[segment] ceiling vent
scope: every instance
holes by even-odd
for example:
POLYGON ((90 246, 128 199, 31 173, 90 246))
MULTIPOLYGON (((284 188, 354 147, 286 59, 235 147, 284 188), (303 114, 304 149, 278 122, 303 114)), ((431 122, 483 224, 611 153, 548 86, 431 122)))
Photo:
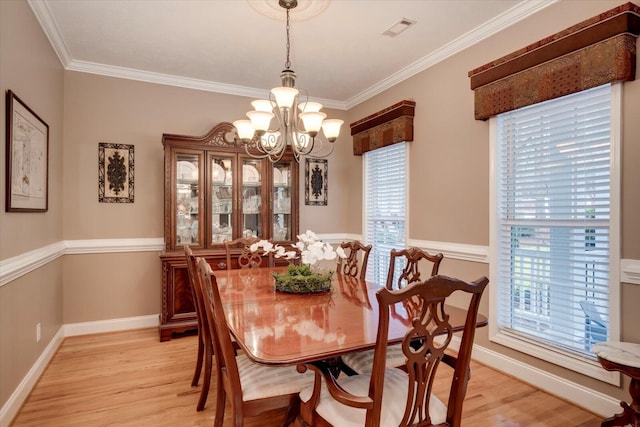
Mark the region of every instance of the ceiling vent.
POLYGON ((390 37, 394 37, 398 35, 416 23, 416 21, 405 18, 402 19, 384 32, 382 34, 390 37))

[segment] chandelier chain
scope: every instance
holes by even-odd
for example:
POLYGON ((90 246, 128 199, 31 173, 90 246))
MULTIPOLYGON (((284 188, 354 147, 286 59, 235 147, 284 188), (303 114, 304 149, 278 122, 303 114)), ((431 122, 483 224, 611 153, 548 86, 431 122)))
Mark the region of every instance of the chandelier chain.
POLYGON ((290 69, 291 65, 290 58, 290 9, 286 7, 286 58, 285 69, 290 69))

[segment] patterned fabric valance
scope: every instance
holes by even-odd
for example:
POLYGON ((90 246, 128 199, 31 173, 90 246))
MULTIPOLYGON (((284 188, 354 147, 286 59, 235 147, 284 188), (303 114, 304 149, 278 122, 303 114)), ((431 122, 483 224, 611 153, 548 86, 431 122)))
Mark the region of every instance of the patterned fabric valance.
POLYGON ((407 141, 413 141, 413 119, 415 112, 415 107, 416 103, 413 101, 404 100, 374 114, 350 124, 353 141, 353 149, 354 155, 361 155, 365 152, 397 143, 407 141))
POLYGON ((635 80, 636 62, 636 39, 640 33, 640 7, 632 3, 626 3, 492 62, 470 71, 471 89, 475 90, 475 119, 484 120, 500 113, 584 90, 610 82, 635 80))

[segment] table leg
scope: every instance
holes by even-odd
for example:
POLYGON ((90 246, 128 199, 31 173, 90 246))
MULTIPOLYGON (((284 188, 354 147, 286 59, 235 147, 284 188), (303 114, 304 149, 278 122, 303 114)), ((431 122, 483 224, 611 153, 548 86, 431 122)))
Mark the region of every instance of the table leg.
POLYGON ((620 404, 623 409, 622 413, 617 414, 602 421, 601 426, 602 427, 625 426, 630 424, 635 427, 640 427, 640 380, 632 378, 630 383, 629 392, 632 398, 631 406, 625 402, 621 402, 620 404))

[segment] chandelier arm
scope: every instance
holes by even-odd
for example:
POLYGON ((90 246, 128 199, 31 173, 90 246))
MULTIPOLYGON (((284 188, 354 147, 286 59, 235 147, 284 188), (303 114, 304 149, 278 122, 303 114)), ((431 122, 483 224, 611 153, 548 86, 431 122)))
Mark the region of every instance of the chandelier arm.
MULTIPOLYGON (((315 153, 309 153, 312 155, 317 158, 324 158, 328 157, 333 153, 335 146, 333 143, 329 143, 330 148, 328 152, 324 154, 315 153)), ((320 143, 320 147, 322 147, 322 140, 320 140, 321 144, 320 143)))
MULTIPOLYGON (((256 154, 249 151, 249 144, 246 144, 245 142, 244 146, 246 154, 248 154, 250 157, 258 159, 263 159, 269 156, 269 154, 268 153, 262 154, 256 154)), ((264 152, 258 147, 257 147, 259 151, 264 152)))

